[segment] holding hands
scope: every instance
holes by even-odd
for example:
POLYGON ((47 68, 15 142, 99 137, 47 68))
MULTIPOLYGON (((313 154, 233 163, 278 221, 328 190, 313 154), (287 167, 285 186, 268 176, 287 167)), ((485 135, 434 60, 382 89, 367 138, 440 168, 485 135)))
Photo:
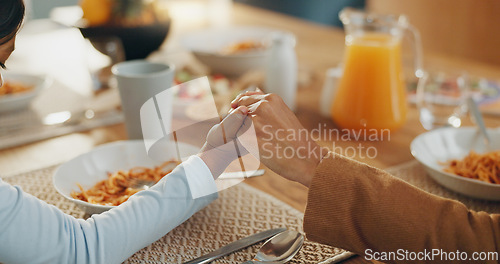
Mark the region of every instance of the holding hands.
MULTIPOLYGON (((328 153, 327 149, 321 147, 310 137, 295 115, 286 105, 280 97, 274 94, 265 94, 261 91, 257 89, 257 91, 252 91, 241 94, 232 101, 231 106, 234 109, 246 108, 248 117, 244 122, 245 129, 250 126, 249 122, 253 123, 258 143, 258 150, 261 162, 273 171, 290 180, 298 182, 308 187, 314 174, 315 169, 323 157, 328 153)), ((248 146, 249 143, 240 138, 241 142, 250 153, 255 154, 252 150, 256 146, 248 146)))
POLYGON ((238 143, 236 139, 242 126, 247 117, 248 108, 244 106, 241 106, 231 110, 228 115, 218 124, 211 128, 207 135, 205 143, 198 155, 205 163, 211 171, 212 175, 215 179, 221 174, 232 161, 238 158, 238 154, 236 150, 237 149, 245 150, 243 147, 239 147, 234 143, 238 143))

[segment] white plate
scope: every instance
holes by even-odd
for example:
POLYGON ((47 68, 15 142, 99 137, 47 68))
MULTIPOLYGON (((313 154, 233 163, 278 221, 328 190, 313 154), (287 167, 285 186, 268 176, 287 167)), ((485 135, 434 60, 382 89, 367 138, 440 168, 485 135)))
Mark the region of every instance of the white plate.
POLYGON ((42 90, 50 85, 50 79, 42 76, 20 73, 10 72, 6 71, 2 73, 5 82, 11 81, 20 83, 26 85, 33 86, 32 90, 24 93, 0 96, 0 113, 14 111, 22 110, 28 107, 32 101, 42 90))
MULTIPOLYGON (((163 162, 152 160, 146 153, 144 144, 142 140, 131 140, 129 141, 120 141, 102 145, 65 163, 58 167, 53 176, 53 183, 57 191, 67 199, 75 203, 84 210, 87 214, 101 213, 115 206, 107 206, 91 204, 71 197, 70 193, 78 190, 77 182, 87 189, 93 186, 98 182, 107 178, 107 172, 114 172, 120 170, 127 170, 133 167, 138 166, 155 167, 163 162)), ((161 141, 162 146, 154 146, 163 150, 161 159, 165 161, 170 159, 177 158, 177 150, 174 142, 170 141, 161 141)), ((192 155, 197 153, 199 149, 195 146, 178 142, 179 152, 186 156, 192 155)))
POLYGON ((232 44, 242 41, 249 41, 266 42, 271 34, 277 30, 268 28, 256 27, 232 27, 230 28, 219 28, 207 29, 187 34, 182 40, 182 44, 188 49, 193 52, 194 56, 200 61, 209 67, 213 73, 219 73, 231 76, 238 76, 243 74, 248 71, 255 70, 263 70, 266 62, 267 56, 269 52, 265 49, 252 52, 228 55, 221 53, 223 49, 232 44))
MULTIPOLYGON (((424 165, 428 173, 436 182, 449 189, 470 197, 488 200, 500 200, 500 185, 466 178, 442 171, 445 167, 444 163, 452 159, 461 159, 467 155, 473 150, 479 153, 486 152, 485 143, 475 127, 464 127, 462 128, 442 128, 424 133, 416 137, 411 144, 411 153, 420 163, 424 165)), ((491 143, 490 150, 500 150, 500 129, 489 129, 488 132, 491 138, 491 143)))

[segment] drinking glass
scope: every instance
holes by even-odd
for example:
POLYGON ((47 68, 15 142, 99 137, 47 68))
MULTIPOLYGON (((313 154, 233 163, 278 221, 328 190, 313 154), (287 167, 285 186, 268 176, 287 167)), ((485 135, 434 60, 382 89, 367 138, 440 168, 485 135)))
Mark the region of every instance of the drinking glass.
POLYGON ((420 117, 420 121, 424 128, 429 130, 445 126, 460 127, 463 119, 468 110, 467 103, 467 98, 469 95, 469 85, 468 78, 466 73, 453 73, 437 72, 433 73, 425 72, 418 82, 417 88, 416 101, 420 117))

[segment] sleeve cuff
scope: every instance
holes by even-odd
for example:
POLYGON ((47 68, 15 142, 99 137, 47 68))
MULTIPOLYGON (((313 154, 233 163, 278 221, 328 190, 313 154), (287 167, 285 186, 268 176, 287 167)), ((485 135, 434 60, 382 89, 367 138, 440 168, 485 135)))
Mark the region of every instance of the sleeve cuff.
POLYGON ((194 199, 217 193, 217 187, 211 172, 207 166, 202 159, 195 155, 189 157, 187 161, 183 162, 183 166, 185 171, 187 180, 193 200, 194 199))

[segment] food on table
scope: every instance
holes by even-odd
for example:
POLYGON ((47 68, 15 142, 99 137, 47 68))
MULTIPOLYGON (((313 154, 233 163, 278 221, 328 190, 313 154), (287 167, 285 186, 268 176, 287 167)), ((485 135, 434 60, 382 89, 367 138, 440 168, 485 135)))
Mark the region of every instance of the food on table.
MULTIPOLYGON (((189 68, 185 67, 177 71, 174 80, 174 84, 178 85, 177 96, 178 98, 187 100, 192 99, 199 99, 207 96, 207 90, 202 87, 195 87, 184 85, 182 84, 190 81, 197 78, 204 76, 204 74, 199 74, 194 72, 189 68)), ((225 76, 221 74, 213 74, 207 76, 209 81, 212 94, 214 95, 227 94, 231 88, 231 81, 225 76)))
POLYGON ((89 26, 95 26, 104 24, 111 20, 112 0, 81 0, 79 4, 82 9, 83 13, 83 17, 87 22, 89 26))
POLYGON ((80 0, 80 6, 83 12, 83 17, 87 23, 88 26, 117 26, 134 27, 154 24, 159 21, 163 21, 168 20, 168 13, 160 7, 157 1, 153 0, 80 0))
POLYGON ((157 182, 172 171, 176 166, 180 164, 180 161, 173 159, 153 168, 141 167, 135 167, 127 171, 120 170, 114 173, 108 173, 108 179, 99 182, 86 191, 78 182, 77 184, 81 192, 74 191, 70 193, 71 197, 93 204, 97 204, 111 206, 117 206, 128 200, 129 197, 143 189, 132 188, 140 181, 157 182))
POLYGON ((21 84, 23 83, 7 81, 0 88, 0 96, 5 95, 17 94, 31 91, 33 88, 33 86, 29 85, 21 84))
POLYGON ((443 170, 446 172, 453 173, 453 174, 464 177, 478 180, 490 183, 500 184, 500 151, 496 151, 490 152, 483 154, 479 154, 473 151, 471 151, 467 156, 460 160, 452 160, 448 163, 448 167, 443 170))
POLYGON ((263 44, 263 43, 259 41, 249 40, 245 40, 247 41, 242 41, 235 43, 232 44, 226 47, 221 50, 221 53, 227 55, 231 55, 255 51, 262 50, 266 48, 263 44))

